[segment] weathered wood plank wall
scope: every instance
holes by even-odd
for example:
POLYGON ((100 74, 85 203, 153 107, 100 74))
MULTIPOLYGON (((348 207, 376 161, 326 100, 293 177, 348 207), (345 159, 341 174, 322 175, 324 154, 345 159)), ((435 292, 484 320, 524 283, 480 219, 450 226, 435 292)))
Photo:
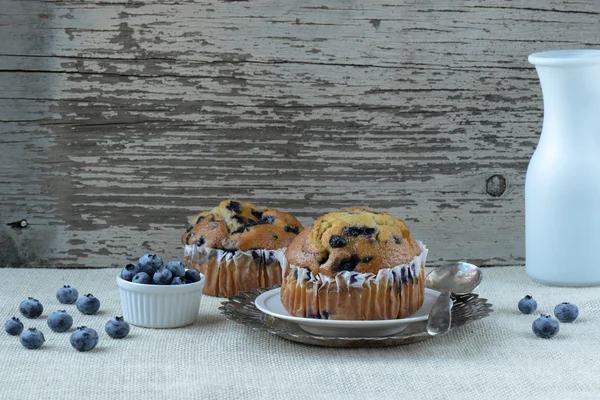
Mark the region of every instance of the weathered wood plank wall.
POLYGON ((182 255, 178 240, 187 216, 216 204, 222 198, 232 197, 289 210, 306 223, 322 213, 344 207, 363 205, 405 216, 416 235, 431 246, 431 264, 463 258, 489 266, 524 263, 523 186, 527 163, 536 145, 542 117, 542 99, 535 70, 526 61, 527 54, 544 49, 597 47, 600 43, 600 8, 596 1, 415 1, 391 0, 158 2, 154 1, 40 1, 0 0, 0 143, 2 150, 0 189, 0 266, 104 267, 119 264, 151 249, 172 259, 182 255), (32 225, 23 231, 3 224, 26 217, 32 225))

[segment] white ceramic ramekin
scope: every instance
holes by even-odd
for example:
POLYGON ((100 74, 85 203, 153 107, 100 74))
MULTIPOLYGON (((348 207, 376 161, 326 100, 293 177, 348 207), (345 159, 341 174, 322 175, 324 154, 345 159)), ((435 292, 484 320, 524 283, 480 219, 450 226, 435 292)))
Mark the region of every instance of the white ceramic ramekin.
POLYGON ((198 282, 179 285, 165 285, 143 284, 134 283, 124 280, 118 275, 116 280, 120 290, 121 301, 124 319, 129 323, 138 326, 152 328, 174 328, 189 325, 197 320, 202 293, 206 278, 201 274, 201 278, 198 282))

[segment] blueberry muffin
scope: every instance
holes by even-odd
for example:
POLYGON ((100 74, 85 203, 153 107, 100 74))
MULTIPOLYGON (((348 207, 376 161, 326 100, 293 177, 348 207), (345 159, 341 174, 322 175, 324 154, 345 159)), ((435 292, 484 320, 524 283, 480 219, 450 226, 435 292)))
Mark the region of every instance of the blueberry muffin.
POLYGON ((414 239, 403 220, 397 219, 386 213, 379 213, 359 208, 330 213, 319 218, 292 240, 285 251, 283 281, 281 291, 281 301, 288 312, 295 316, 308 318, 350 320, 372 320, 404 318, 414 313, 422 306, 424 299, 424 268, 427 252, 426 246, 414 239))
POLYGON ((212 210, 199 213, 190 220, 190 225, 182 237, 182 242, 185 248, 185 261, 188 267, 198 270, 205 275, 206 281, 204 288, 204 294, 222 297, 232 296, 240 291, 282 283, 282 269, 275 251, 285 248, 299 233, 304 228, 292 215, 273 209, 262 209, 255 205, 234 200, 225 200, 212 210))

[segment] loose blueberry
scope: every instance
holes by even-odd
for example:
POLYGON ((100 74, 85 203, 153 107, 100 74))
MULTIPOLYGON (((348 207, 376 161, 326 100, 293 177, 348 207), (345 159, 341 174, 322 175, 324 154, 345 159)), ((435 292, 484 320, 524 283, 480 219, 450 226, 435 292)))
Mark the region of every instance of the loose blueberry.
POLYGON ((7 321, 4 326, 6 332, 11 335, 15 336, 20 335, 24 328, 23 324, 18 318, 14 317, 13 317, 7 321))
POLYGON ((100 301, 95 297, 91 294, 86 294, 77 300, 76 305, 78 310, 83 314, 90 315, 95 314, 99 310, 100 306, 100 301))
POLYGON ((133 283, 144 284, 151 284, 152 282, 152 278, 145 272, 139 272, 133 277, 132 281, 133 283))
POLYGON ((150 253, 144 255, 140 258, 138 262, 139 266, 139 272, 144 272, 151 276, 161 267, 163 266, 163 261, 159 256, 155 254, 150 253))
POLYGON ((329 241, 330 246, 333 248, 339 248, 343 247, 347 245, 347 241, 341 236, 337 235, 332 235, 329 241))
POLYGON ((170 285, 178 285, 185 284, 185 282, 184 278, 178 277, 174 277, 171 282, 170 285))
POLYGON ((129 263, 122 269, 121 274, 121 278, 127 281, 132 281, 133 278, 140 270, 139 264, 135 263, 129 263))
POLYGON ((186 281, 192 283, 197 282, 201 280, 201 276, 199 272, 196 270, 192 269, 188 269, 187 271, 186 269, 185 275, 184 277, 186 281))
POLYGON ((64 310, 60 310, 50 314, 47 319, 47 323, 51 330, 55 332, 64 332, 70 329, 73 324, 73 318, 64 310))
POLYGON ((130 326, 123 318, 118 316, 106 322, 105 329, 106 333, 112 338, 117 339, 121 339, 127 336, 130 331, 130 326))
POLYGON ((23 346, 29 349, 36 349, 42 346, 45 340, 43 333, 35 328, 30 328, 20 333, 20 341, 23 346))
POLYGON ((559 322, 555 319, 547 315, 543 314, 533 322, 532 327, 533 332, 537 337, 548 339, 554 337, 559 331, 559 322))
POLYGON ((63 287, 59 289, 56 293, 56 297, 59 302, 65 304, 74 304, 78 297, 78 291, 74 288, 73 288, 68 285, 64 285, 63 287))
POLYGON ((179 261, 171 261, 166 264, 165 268, 167 269, 171 272, 173 277, 184 277, 185 273, 185 267, 183 263, 179 261))
POLYGON ((161 267, 153 276, 153 281, 155 284, 162 285, 169 285, 171 282, 173 276, 170 270, 164 267, 161 267))
POLYGON ((554 309, 554 313, 557 319, 561 322, 569 323, 574 321, 578 317, 579 313, 578 307, 574 304, 568 302, 564 302, 557 305, 554 309))
POLYGON ((518 309, 524 314, 531 314, 535 312, 537 308, 537 302, 530 295, 526 295, 525 297, 521 299, 518 303, 518 309))
POLYGON ((98 344, 99 338, 98 334, 94 329, 83 326, 76 329, 70 336, 70 342, 72 346, 77 350, 81 352, 89 351, 93 349, 98 344))
POLYGON ((19 310, 25 317, 30 319, 39 317, 43 311, 43 306, 38 300, 28 296, 28 299, 24 300, 20 303, 19 310))

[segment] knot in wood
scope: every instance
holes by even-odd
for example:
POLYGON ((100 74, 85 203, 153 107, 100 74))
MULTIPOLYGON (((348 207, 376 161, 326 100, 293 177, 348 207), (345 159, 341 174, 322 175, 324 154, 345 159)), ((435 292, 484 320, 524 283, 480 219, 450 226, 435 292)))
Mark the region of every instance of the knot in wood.
POLYGON ((486 192, 490 195, 494 197, 498 197, 502 195, 506 188, 506 179, 501 175, 495 174, 497 175, 493 175, 486 180, 486 192))
POLYGON ((369 22, 374 28, 378 29, 380 27, 381 21, 380 19, 370 19, 369 22))

